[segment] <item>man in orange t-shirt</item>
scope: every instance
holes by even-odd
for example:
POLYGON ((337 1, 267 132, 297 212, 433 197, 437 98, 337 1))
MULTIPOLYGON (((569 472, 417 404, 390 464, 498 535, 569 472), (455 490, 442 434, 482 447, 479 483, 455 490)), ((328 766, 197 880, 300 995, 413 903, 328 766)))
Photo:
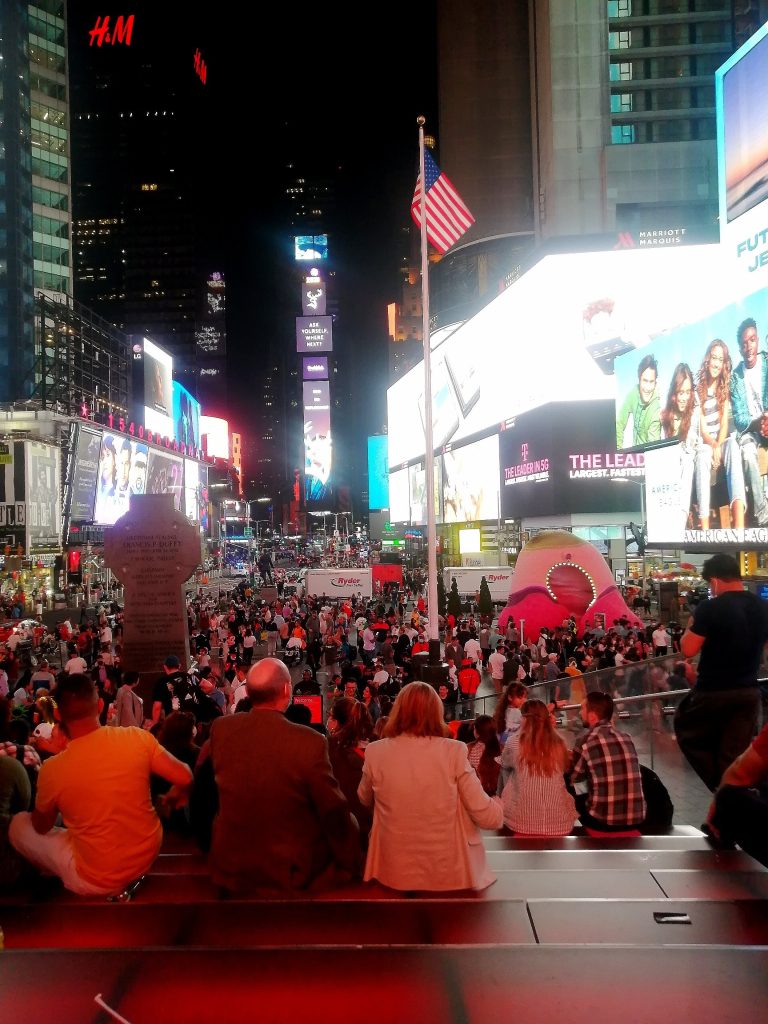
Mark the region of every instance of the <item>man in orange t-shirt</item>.
POLYGON ((112 728, 100 727, 99 718, 103 704, 90 677, 74 673, 60 683, 56 694, 62 723, 69 740, 66 750, 46 761, 39 772, 35 810, 15 815, 9 829, 9 839, 19 853, 40 869, 59 876, 68 890, 83 895, 116 894, 148 870, 159 852, 163 829, 151 800, 149 782, 152 773, 173 784, 163 800, 167 808, 184 806, 193 782, 191 770, 162 747, 150 733, 134 727, 112 728), (60 812, 67 828, 53 827, 60 812))

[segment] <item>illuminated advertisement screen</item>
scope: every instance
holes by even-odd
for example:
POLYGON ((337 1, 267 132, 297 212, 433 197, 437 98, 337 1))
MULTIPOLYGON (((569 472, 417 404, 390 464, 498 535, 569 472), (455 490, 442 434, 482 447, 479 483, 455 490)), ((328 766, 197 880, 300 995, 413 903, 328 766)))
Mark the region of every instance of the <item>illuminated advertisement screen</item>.
POLYGON ((571 514, 631 512, 641 506, 640 485, 644 478, 644 454, 617 452, 614 443, 614 403, 603 401, 592 403, 586 408, 580 403, 553 403, 519 417, 499 435, 499 449, 501 518, 508 519, 558 514, 566 510, 571 514))
POLYGON ((181 444, 185 444, 189 448, 201 448, 200 421, 201 405, 182 384, 173 380, 172 390, 173 396, 173 417, 174 429, 173 438, 181 444))
POLYGON ((331 472, 332 462, 332 445, 329 385, 327 381, 303 383, 305 474, 305 497, 311 501, 320 500, 326 492, 331 472))
POLYGON ((204 448, 208 456, 215 458, 229 459, 229 428, 228 421, 221 418, 202 415, 200 419, 200 429, 205 442, 204 448))
MULTIPOLYGON (((409 501, 409 523, 418 525, 427 523, 427 515, 426 474, 422 464, 408 467, 409 501)), ((433 460, 435 521, 440 523, 440 497, 441 493, 440 478, 440 460, 433 460)))
POLYGON ((143 420, 145 427, 164 437, 173 438, 173 384, 172 379, 173 359, 170 354, 161 349, 148 339, 144 338, 142 342, 133 345, 134 367, 142 370, 134 378, 139 387, 135 388, 136 400, 140 407, 143 402, 143 420))
POLYGON ((368 476, 369 508, 373 510, 389 509, 389 486, 387 452, 387 435, 368 436, 368 476))
POLYGON ((89 523, 93 521, 97 479, 99 474, 100 454, 102 437, 101 432, 90 430, 79 424, 71 488, 70 511, 70 521, 81 523, 89 523))
POLYGON ((209 317, 223 317, 226 311, 226 290, 224 273, 214 271, 206 281, 206 312, 209 317))
POLYGON ((768 23, 753 35, 715 74, 718 140, 720 236, 726 255, 736 274, 752 276, 751 287, 755 286, 755 274, 768 282, 768 134, 765 127, 768 104, 768 23))
MULTIPOLYGON (((435 448, 459 442, 549 402, 615 400, 613 361, 621 352, 633 352, 660 334, 721 308, 733 299, 731 284, 723 276, 719 245, 558 254, 543 259, 471 319, 454 330, 432 354, 432 417, 435 448)), ((424 455, 424 364, 419 364, 388 389, 389 466, 395 468, 424 455)))
POLYGON ((302 313, 306 316, 313 316, 324 315, 326 312, 326 291, 325 284, 319 279, 310 279, 305 282, 302 289, 302 313))
POLYGON ((443 509, 443 523, 462 523, 483 520, 497 520, 499 510, 499 443, 498 434, 477 442, 445 453, 442 457, 443 482, 442 487, 443 509))
POLYGON ((207 467, 192 460, 184 459, 184 511, 187 518, 200 526, 204 533, 208 532, 209 522, 208 507, 209 499, 207 481, 207 467))
POLYGON ((99 460, 94 513, 94 522, 101 525, 112 525, 129 509, 130 497, 135 494, 149 493, 147 485, 149 447, 146 443, 122 435, 104 431, 99 460))
POLYGON ((327 234, 320 234, 318 235, 310 235, 294 236, 294 259, 297 261, 323 261, 328 259, 328 238, 327 234))
POLYGON ((333 348, 332 339, 332 316, 319 316, 313 317, 303 316, 296 318, 296 349, 298 353, 331 352, 333 348))
POLYGON ((390 521, 404 523, 409 521, 410 512, 409 497, 409 478, 407 469, 402 469, 389 473, 389 505, 390 521))
POLYGON ((169 494, 173 497, 174 507, 180 512, 182 508, 183 497, 183 462, 181 458, 164 451, 151 447, 149 454, 147 481, 147 494, 169 494))
POLYGON ((61 516, 60 485, 61 453, 59 448, 34 441, 25 441, 26 453, 27 503, 26 515, 27 547, 28 553, 53 548, 60 548, 61 540, 61 516))
POLYGON ((302 361, 303 365, 303 380, 307 381, 316 380, 329 380, 328 367, 328 356, 316 356, 314 357, 304 357, 302 361))
POLYGON ((763 288, 707 316, 671 330, 643 348, 615 359, 616 392, 616 443, 619 448, 639 447, 667 440, 681 439, 692 450, 719 438, 721 443, 727 433, 744 432, 753 418, 749 408, 756 400, 762 409, 767 397, 762 384, 758 384, 759 400, 751 398, 751 375, 744 356, 764 377, 766 331, 768 327, 768 288, 763 288), (726 420, 733 417, 733 430, 726 420))

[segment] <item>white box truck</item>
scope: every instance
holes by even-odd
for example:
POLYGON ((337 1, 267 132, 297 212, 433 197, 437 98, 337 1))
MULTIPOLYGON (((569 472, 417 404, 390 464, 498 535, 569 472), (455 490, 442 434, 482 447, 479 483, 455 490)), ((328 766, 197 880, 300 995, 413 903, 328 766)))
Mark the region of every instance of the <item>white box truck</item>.
POLYGON ((309 596, 315 595, 320 596, 324 594, 329 597, 350 597, 359 593, 365 599, 370 599, 372 595, 372 572, 370 568, 356 569, 307 569, 303 582, 305 594, 309 596))
POLYGON ((485 576, 493 602, 506 604, 509 595, 513 573, 513 567, 479 566, 481 567, 448 567, 443 570, 446 593, 450 592, 453 577, 457 582, 458 593, 462 598, 469 597, 473 599, 479 591, 482 577, 485 576))

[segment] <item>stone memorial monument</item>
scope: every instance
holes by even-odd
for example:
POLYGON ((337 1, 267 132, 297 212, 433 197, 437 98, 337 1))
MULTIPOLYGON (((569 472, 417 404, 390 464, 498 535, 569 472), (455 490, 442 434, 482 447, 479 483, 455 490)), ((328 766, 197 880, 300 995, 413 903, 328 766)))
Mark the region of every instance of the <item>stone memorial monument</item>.
POLYGON ((189 640, 183 583, 191 577, 200 561, 201 553, 199 531, 181 512, 175 510, 172 495, 133 495, 130 500, 129 511, 119 518, 105 536, 105 561, 124 587, 125 614, 122 664, 124 668, 142 672, 160 672, 166 656, 177 655, 183 667, 189 666, 189 640))

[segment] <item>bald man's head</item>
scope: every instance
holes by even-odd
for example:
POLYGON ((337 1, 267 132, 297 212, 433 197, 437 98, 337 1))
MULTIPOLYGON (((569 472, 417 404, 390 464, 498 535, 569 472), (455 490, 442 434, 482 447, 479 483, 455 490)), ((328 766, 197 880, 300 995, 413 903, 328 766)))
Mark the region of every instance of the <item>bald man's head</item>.
POLYGON ((268 657, 261 660, 252 666, 247 675, 246 684, 250 701, 252 706, 272 708, 283 711, 291 701, 292 691, 291 677, 287 666, 280 660, 268 657))

